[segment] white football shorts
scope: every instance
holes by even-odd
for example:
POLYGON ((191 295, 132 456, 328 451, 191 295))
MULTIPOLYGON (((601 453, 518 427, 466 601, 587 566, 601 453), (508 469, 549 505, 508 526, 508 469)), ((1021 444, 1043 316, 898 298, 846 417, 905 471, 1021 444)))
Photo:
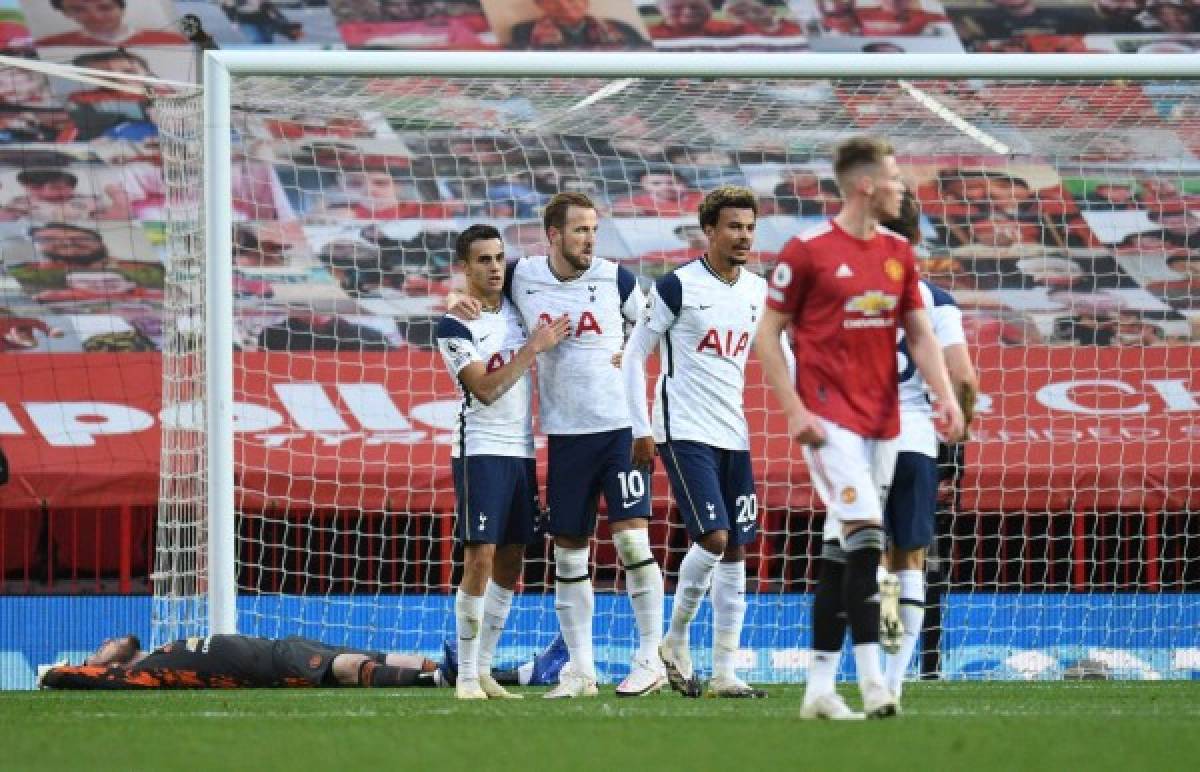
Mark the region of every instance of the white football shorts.
POLYGON ((818 448, 804 446, 803 451, 813 485, 827 509, 823 540, 843 542, 842 526, 842 522, 865 521, 883 525, 883 508, 894 473, 898 447, 897 439, 882 440, 865 438, 826 419, 819 418, 826 433, 826 442, 818 448))

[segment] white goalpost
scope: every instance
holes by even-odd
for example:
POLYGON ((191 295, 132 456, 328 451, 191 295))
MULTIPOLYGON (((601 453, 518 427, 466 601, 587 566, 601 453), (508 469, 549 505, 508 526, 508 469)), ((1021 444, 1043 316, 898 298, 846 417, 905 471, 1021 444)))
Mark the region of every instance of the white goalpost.
MULTIPOLYGON (((335 644, 434 652, 453 627, 454 546, 448 439, 457 392, 432 348, 431 329, 456 278, 448 256, 453 234, 475 221, 497 224, 514 255, 538 250, 540 206, 557 189, 588 191, 602 211, 598 253, 630 267, 645 283, 698 254, 694 223, 696 194, 724 182, 750 186, 762 204, 754 270, 766 270, 784 241, 837 209, 827 158, 838 140, 866 132, 889 137, 924 212, 920 269, 959 299, 984 386, 973 439, 950 458, 930 570, 930 627, 917 671, 948 678, 1183 677, 1200 667, 1193 635, 1200 618, 1200 525, 1189 469, 1200 459, 1191 425, 1200 401, 1200 269, 1200 167, 1200 60, 1168 55, 1026 55, 562 54, 257 51, 207 51, 202 91, 156 98, 169 198, 161 498, 153 579, 155 645, 181 636, 225 632, 318 637, 335 644)), ((752 596, 741 662, 749 681, 803 679, 821 512, 756 367, 746 391, 763 532, 750 557, 752 596)), ((606 678, 620 677, 636 636, 606 528, 596 539, 597 651, 606 678)), ((551 566, 541 548, 530 550, 523 594, 501 642, 502 654, 526 655, 555 635, 551 566)), ((654 477, 653 546, 671 586, 686 543, 660 468, 654 477)))

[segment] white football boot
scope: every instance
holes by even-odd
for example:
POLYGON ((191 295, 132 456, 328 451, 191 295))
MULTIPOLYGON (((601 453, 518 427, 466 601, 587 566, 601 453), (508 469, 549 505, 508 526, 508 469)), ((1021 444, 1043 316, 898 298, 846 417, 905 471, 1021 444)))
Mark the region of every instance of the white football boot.
POLYGON ((479 678, 479 685, 489 699, 524 699, 523 695, 510 692, 502 685, 498 683, 490 673, 485 674, 481 674, 479 678))
POLYGON ((634 658, 629 674, 616 688, 616 697, 631 697, 647 695, 660 691, 668 682, 667 672, 660 662, 634 658))
POLYGON ((802 720, 815 720, 819 719, 840 721, 845 720, 865 720, 865 714, 851 710, 840 695, 834 692, 812 696, 806 695, 799 714, 802 720))
POLYGON ((824 694, 818 694, 814 696, 804 695, 804 704, 800 706, 800 718, 806 720, 823 719, 832 722, 859 722, 865 718, 865 714, 850 710, 850 706, 846 705, 846 700, 841 699, 841 695, 835 692, 828 692, 824 694))
POLYGON ((455 695, 457 699, 464 700, 487 700, 488 696, 481 686, 480 679, 463 679, 461 678, 457 680, 455 687, 455 695))
POLYGON ((563 699, 581 697, 595 697, 599 694, 595 679, 575 673, 569 662, 561 671, 559 675, 559 683, 542 696, 546 699, 563 699))
POLYGON ((673 645, 669 637, 663 639, 659 646, 659 657, 664 667, 668 681, 672 689, 686 697, 699 697, 701 691, 700 686, 694 675, 693 665, 688 648, 673 645))
POLYGON ((884 682, 880 681, 860 684, 860 689, 863 697, 864 711, 867 717, 871 719, 893 717, 899 714, 899 710, 896 698, 884 682))
POLYGON ((764 690, 752 686, 735 676, 731 678, 725 677, 715 677, 710 680, 705 695, 711 698, 736 698, 763 699, 768 697, 768 693, 764 690))

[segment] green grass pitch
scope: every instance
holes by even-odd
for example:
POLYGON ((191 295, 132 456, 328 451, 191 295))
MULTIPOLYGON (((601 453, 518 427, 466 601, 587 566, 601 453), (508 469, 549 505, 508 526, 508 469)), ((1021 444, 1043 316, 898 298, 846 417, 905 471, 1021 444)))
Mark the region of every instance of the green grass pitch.
MULTIPOLYGON (((714 770, 752 772, 762 769, 861 770, 1179 770, 1200 768, 1200 682, 969 683, 912 683, 906 690, 903 716, 892 720, 834 724, 798 721, 801 686, 771 686, 769 700, 686 700, 672 694, 618 700, 608 686, 598 699, 548 702, 539 698, 541 690, 528 690, 524 701, 459 703, 449 690, 268 690, 138 693, 0 693, 0 769, 133 769, 522 770, 714 770)), ((854 689, 844 690, 852 706, 858 702, 854 689)))

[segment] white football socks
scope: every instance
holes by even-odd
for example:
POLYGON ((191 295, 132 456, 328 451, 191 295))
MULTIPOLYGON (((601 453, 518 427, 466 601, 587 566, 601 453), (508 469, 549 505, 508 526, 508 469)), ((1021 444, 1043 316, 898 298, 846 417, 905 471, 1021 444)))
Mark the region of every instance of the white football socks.
POLYGON ((899 696, 903 687, 903 682, 918 644, 924 617, 925 591, 924 574, 923 570, 901 570, 896 573, 899 580, 900 615, 904 630, 900 648, 896 655, 885 656, 885 674, 888 686, 895 695, 899 696))
POLYGON ((695 542, 689 549, 680 565, 669 628, 667 635, 673 644, 682 648, 687 648, 690 637, 690 626, 712 581, 714 571, 721 557, 708 551, 695 542))
POLYGON ((835 692, 835 683, 837 668, 841 655, 841 651, 820 651, 815 649, 810 651, 810 657, 808 667, 808 675, 805 694, 807 698, 810 694, 814 697, 835 692))
POLYGON ((589 548, 565 548, 556 545, 554 549, 556 572, 555 595, 555 608, 561 631, 568 649, 573 672, 592 679, 596 678, 593 650, 592 630, 594 609, 594 594, 589 572, 589 548))
POLYGON ((455 612, 456 632, 458 643, 458 677, 462 680, 478 679, 478 658, 480 643, 480 630, 484 601, 483 597, 469 595, 460 587, 455 596, 455 612))
POLYGON ((855 644, 853 648, 858 682, 860 687, 869 683, 884 683, 881 667, 881 649, 879 643, 866 643, 864 644, 855 644))
POLYGON ((483 598, 482 620, 478 658, 478 672, 483 673, 490 673, 493 659, 498 642, 504 629, 512 605, 514 592, 499 585, 489 579, 483 598))
POLYGON ((746 584, 745 561, 720 562, 716 567, 711 591, 714 617, 713 678, 736 679, 735 666, 747 605, 745 598, 746 584))
POLYGON ((662 639, 664 599, 664 586, 662 572, 651 551, 647 529, 631 529, 614 533, 613 539, 625 571, 626 588, 634 613, 639 633, 639 648, 636 658, 658 665, 658 646, 662 639))

